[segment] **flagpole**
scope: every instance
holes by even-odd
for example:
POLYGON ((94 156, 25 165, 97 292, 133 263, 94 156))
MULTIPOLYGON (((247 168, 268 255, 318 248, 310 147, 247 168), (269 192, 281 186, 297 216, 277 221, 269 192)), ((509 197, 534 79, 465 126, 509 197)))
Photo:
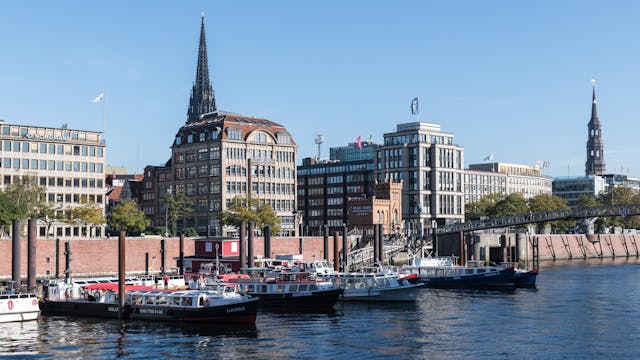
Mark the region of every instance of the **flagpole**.
POLYGON ((106 129, 105 112, 106 94, 106 93, 103 89, 103 92, 102 109, 103 134, 103 138, 105 138, 105 145, 106 143, 106 129))

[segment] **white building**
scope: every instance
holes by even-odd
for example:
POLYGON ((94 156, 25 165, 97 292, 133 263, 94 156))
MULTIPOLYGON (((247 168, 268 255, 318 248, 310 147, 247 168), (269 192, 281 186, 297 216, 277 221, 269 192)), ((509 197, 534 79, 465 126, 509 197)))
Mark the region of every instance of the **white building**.
MULTIPOLYGON (((104 190, 105 145, 100 132, 70 129, 65 126, 61 128, 53 128, 13 124, 0 121, 0 184, 2 188, 25 176, 30 176, 46 189, 46 201, 58 207, 60 212, 68 212, 71 207, 83 204, 96 204, 104 212, 104 190)), ((53 225, 48 235, 58 237, 74 237, 91 235, 91 229, 84 228, 79 225, 72 225, 60 222, 53 225)), ((38 222, 38 236, 47 236, 45 223, 38 222)), ((103 228, 98 228, 93 235, 103 235, 103 228)))

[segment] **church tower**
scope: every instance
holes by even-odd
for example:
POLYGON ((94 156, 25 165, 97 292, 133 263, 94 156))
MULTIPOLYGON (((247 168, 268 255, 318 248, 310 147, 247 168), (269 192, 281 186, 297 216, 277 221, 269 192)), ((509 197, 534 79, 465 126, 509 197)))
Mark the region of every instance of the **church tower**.
POLYGON ((601 128, 601 124, 598 118, 597 111, 597 102, 595 92, 595 80, 593 83, 593 93, 591 118, 588 124, 587 158, 585 165, 585 175, 604 175, 606 170, 603 151, 604 149, 604 145, 602 139, 601 128))
POLYGON ((187 123, 191 122, 198 121, 202 115, 217 111, 214 92, 209 78, 208 63, 204 23, 204 12, 201 18, 201 29, 197 65, 196 78, 192 88, 189 102, 187 123))

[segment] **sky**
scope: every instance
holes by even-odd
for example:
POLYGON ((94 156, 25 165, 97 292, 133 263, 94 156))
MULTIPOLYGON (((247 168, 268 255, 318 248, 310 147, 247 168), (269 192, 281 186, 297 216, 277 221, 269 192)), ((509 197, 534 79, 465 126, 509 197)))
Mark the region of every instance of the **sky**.
POLYGON ((595 79, 607 171, 640 178, 640 40, 640 1, 378 1, 374 0, 276 1, 19 1, 0 0, 0 116, 6 123, 58 127, 65 123, 72 129, 105 131, 108 165, 127 167, 130 173, 142 171, 146 165, 163 165, 171 156, 170 146, 178 128, 185 123, 189 96, 195 76, 201 14, 204 10, 210 76, 219 110, 268 119, 286 126, 298 146, 298 159, 317 155, 316 134, 324 135, 320 156, 329 157, 329 148, 353 143, 358 136, 381 143, 384 133, 394 132, 397 124, 418 121, 441 124, 441 131, 454 134, 454 142, 465 149, 465 165, 479 163, 493 153, 493 161, 531 165, 544 160, 551 164, 543 173, 553 176, 584 176, 588 122, 591 114, 592 79, 595 79), (412 98, 419 97, 419 115, 411 115, 410 106, 412 98), (104 91, 105 103, 90 102, 104 91))

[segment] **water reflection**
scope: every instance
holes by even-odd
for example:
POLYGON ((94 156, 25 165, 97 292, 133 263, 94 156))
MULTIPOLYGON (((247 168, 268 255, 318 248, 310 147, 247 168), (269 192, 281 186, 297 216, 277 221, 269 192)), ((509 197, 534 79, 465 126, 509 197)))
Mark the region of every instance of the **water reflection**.
POLYGON ((2 339, 2 346, 0 346, 0 356, 5 355, 32 355, 38 353, 32 350, 37 346, 39 333, 38 322, 36 321, 29 321, 25 322, 20 322, 0 323, 0 339, 2 339))

